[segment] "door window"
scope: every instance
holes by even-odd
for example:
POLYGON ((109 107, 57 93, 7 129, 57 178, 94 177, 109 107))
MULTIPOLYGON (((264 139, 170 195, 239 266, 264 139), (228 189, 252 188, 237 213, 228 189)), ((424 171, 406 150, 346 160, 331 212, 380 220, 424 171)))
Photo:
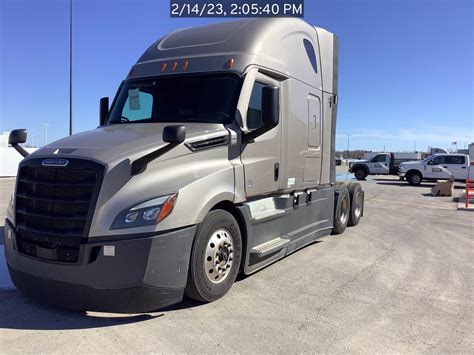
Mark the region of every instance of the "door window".
POLYGON ((428 162, 428 165, 438 165, 445 164, 445 156, 438 156, 432 159, 432 160, 428 162))
POLYGON ((445 164, 454 164, 461 165, 465 164, 465 157, 461 156, 446 156, 445 159, 445 164))
POLYGON ((373 158, 372 158, 371 162, 377 163, 378 162, 385 162, 386 160, 386 155, 378 155, 373 158))
POLYGON ((262 90, 265 84, 256 81, 252 90, 247 113, 247 128, 250 130, 254 130, 263 127, 262 116, 262 90))

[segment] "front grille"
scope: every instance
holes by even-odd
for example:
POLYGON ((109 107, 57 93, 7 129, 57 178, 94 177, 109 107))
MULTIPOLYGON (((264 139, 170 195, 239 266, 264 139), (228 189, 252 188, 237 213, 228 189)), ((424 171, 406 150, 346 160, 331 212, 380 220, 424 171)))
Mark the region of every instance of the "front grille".
POLYGON ((69 163, 64 167, 46 167, 41 164, 44 159, 30 159, 21 165, 19 171, 16 196, 16 210, 17 244, 19 252, 35 258, 64 263, 76 263, 80 260, 82 240, 87 237, 89 224, 91 220, 102 178, 103 166, 97 163, 85 160, 75 159, 68 159, 69 163))

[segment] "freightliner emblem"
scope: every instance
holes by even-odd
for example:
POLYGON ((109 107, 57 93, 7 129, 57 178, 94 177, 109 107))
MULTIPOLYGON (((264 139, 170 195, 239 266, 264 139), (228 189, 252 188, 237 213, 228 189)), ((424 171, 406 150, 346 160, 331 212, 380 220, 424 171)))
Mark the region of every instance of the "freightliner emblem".
POLYGON ((65 159, 55 158, 50 158, 42 161, 42 165, 45 166, 57 166, 64 167, 68 165, 69 161, 65 159))

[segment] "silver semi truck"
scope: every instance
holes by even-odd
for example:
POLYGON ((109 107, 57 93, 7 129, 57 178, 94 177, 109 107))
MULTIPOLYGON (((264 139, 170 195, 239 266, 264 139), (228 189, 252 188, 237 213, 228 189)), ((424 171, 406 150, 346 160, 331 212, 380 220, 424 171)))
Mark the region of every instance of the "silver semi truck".
POLYGON ((9 271, 16 287, 31 297, 56 306, 77 309, 123 312, 149 311, 179 302, 184 295, 200 301, 209 302, 220 298, 230 289, 238 273, 250 274, 325 235, 342 233, 348 225, 357 225, 363 213, 363 192, 360 185, 336 183, 334 166, 338 68, 338 38, 331 33, 298 19, 279 19, 240 20, 175 31, 159 39, 144 52, 120 86, 110 108, 106 97, 100 100, 100 127, 56 141, 29 155, 20 146, 26 139, 26 130, 12 130, 9 143, 25 157, 20 166, 6 221, 5 249, 9 271))

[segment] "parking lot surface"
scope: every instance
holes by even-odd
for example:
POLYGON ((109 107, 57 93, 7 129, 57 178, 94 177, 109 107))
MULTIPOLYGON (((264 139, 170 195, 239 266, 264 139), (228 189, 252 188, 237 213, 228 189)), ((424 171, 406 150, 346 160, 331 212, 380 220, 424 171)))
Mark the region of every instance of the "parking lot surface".
MULTIPOLYGON (((474 215, 471 211, 458 211, 451 197, 428 197, 432 183, 413 188, 395 177, 375 177, 362 183, 366 198, 364 217, 358 227, 348 228, 344 234, 325 238, 248 277, 240 277, 228 294, 214 303, 202 305, 188 300, 167 309, 147 314, 129 315, 64 311, 36 304, 16 291, 0 292, 0 352, 107 352, 214 353, 218 352, 243 353, 354 353, 420 353, 471 353, 474 348, 473 296, 474 282, 473 261, 474 215)), ((6 207, 5 198, 7 180, 0 179, 2 198, 0 208, 6 207)))

